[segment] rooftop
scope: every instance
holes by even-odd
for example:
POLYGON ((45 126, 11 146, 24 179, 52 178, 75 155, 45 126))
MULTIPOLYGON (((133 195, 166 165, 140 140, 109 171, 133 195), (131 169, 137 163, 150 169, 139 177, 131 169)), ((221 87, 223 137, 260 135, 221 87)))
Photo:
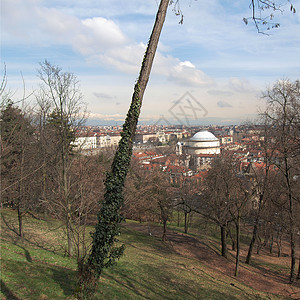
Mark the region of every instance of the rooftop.
POLYGON ((193 141, 218 141, 218 138, 214 137, 216 136, 210 132, 206 130, 202 130, 200 131, 195 134, 194 135, 190 140, 193 141))

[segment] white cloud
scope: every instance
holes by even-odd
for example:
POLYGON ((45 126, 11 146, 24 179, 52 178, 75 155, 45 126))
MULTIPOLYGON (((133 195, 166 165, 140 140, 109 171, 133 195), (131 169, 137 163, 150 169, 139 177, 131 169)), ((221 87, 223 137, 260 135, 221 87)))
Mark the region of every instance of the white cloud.
MULTIPOLYGON (((42 2, 38 0, 29 0, 25 5, 25 1, 17 0, 4 0, 4 14, 5 18, 3 22, 6 31, 24 43, 48 46, 59 44, 69 45, 76 51, 85 56, 88 61, 100 65, 105 64, 113 67, 125 73, 138 73, 146 47, 145 43, 131 41, 122 31, 116 23, 103 17, 99 17, 87 18, 82 20, 57 9, 44 7, 42 2), (19 7, 19 10, 15 11, 15 7, 19 7), (14 19, 14 23, 10 22, 14 19)), ((198 69, 189 61, 181 61, 175 57, 163 55, 162 53, 157 52, 154 73, 166 76, 170 80, 177 84, 191 86, 203 86, 211 83, 211 79, 198 69)), ((166 51, 166 46, 160 45, 162 51, 166 51)))
POLYGON ((251 92, 255 93, 257 91, 252 86, 248 80, 244 78, 230 78, 228 82, 228 87, 232 90, 239 93, 251 93, 251 92))
POLYGON ((74 47, 78 49, 81 53, 87 55, 92 54, 114 47, 118 47, 126 43, 127 39, 118 26, 112 21, 101 17, 93 18, 86 19, 81 21, 83 25, 82 32, 79 34, 74 33, 75 37, 73 40, 74 47), (81 37, 79 41, 77 41, 77 36, 81 37))
POLYGON ((128 44, 121 47, 114 47, 104 53, 98 55, 97 53, 94 57, 95 60, 98 60, 98 63, 103 62, 116 68, 121 71, 125 73, 133 73, 137 74, 139 70, 145 50, 146 46, 142 43, 137 44, 138 43, 128 44))
POLYGON ((190 87, 190 86, 199 87, 210 86, 214 81, 202 71, 196 68, 192 62, 188 61, 181 61, 177 58, 170 55, 164 55, 159 52, 157 52, 154 63, 153 69, 153 73, 166 76, 168 79, 178 85, 190 87))
POLYGON ((119 121, 124 121, 124 115, 120 114, 108 114, 94 113, 90 113, 89 115, 89 119, 102 119, 106 121, 112 121, 110 120, 119 121))
POLYGON ((94 92, 93 94, 96 98, 103 99, 101 100, 105 99, 109 100, 116 99, 116 96, 112 96, 108 94, 104 93, 94 92))
POLYGON ((180 62, 169 70, 169 79, 174 82, 181 85, 188 86, 192 86, 199 87, 208 86, 212 85, 213 81, 212 79, 207 76, 204 72, 196 68, 191 62, 187 61, 183 62, 180 62))
POLYGON ((232 107, 232 105, 225 101, 221 100, 217 102, 217 106, 221 108, 227 108, 232 107))
POLYGON ((206 92, 209 93, 207 94, 221 96, 226 97, 224 96, 228 97, 233 95, 233 92, 231 92, 224 90, 210 90, 206 92))

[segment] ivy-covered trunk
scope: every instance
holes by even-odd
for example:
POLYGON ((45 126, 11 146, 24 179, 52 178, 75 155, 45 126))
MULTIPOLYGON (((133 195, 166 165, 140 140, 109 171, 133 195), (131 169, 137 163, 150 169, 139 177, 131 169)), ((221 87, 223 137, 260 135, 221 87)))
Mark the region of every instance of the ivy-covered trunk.
POLYGON ((120 235, 120 225, 122 218, 120 215, 120 209, 123 203, 123 189, 124 183, 129 167, 131 161, 133 141, 135 134, 141 107, 143 97, 150 74, 161 31, 164 23, 169 2, 169 0, 161 0, 152 32, 142 64, 138 80, 135 85, 131 103, 123 128, 122 136, 112 164, 111 171, 107 173, 105 184, 105 193, 94 234, 91 252, 86 262, 82 262, 79 266, 80 284, 77 296, 81 299, 90 298, 95 291, 98 279, 101 275, 104 268, 108 267, 115 263, 120 257, 124 250, 124 245, 119 246, 115 246, 116 236, 120 235))

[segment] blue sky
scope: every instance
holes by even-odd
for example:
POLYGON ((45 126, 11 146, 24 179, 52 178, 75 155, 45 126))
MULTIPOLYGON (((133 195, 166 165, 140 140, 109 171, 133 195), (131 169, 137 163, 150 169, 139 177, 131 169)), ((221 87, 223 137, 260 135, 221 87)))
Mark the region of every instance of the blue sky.
MULTIPOLYGON (((249 7, 250 0, 241 1, 201 0, 181 0, 181 7, 184 17, 183 25, 178 24, 179 20, 170 7, 161 37, 150 80, 144 98, 141 119, 141 123, 155 122, 162 116, 171 121, 172 117, 168 111, 180 97, 188 91, 207 111, 206 119, 198 122, 233 123, 254 118, 258 110, 265 103, 260 98, 261 92, 279 79, 300 79, 300 0, 292 1, 297 10, 296 14, 289 13, 289 4, 284 8, 286 12, 275 14, 275 20, 281 24, 279 29, 272 30, 269 35, 258 34, 254 25, 250 23, 246 26, 242 20, 251 14, 249 7)), ((8 87, 18 96, 23 90, 20 72, 22 72, 28 93, 38 88, 37 70, 40 62, 46 59, 68 71, 73 72, 81 82, 81 89, 90 112, 90 119, 100 119, 102 123, 122 121, 127 111, 130 101, 134 83, 137 77, 145 48, 154 22, 158 0, 130 0, 126 1, 108 0, 1 0, 1 62, 6 64, 8 79, 8 87)))

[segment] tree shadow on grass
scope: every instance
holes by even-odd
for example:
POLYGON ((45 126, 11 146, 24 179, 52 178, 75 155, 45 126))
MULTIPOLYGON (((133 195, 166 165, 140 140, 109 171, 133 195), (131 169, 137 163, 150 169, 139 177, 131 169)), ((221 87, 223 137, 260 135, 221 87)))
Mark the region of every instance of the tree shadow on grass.
MULTIPOLYGON (((3 275, 7 276, 7 279, 13 291, 17 289, 22 289, 22 299, 39 299, 40 295, 44 294, 47 295, 48 299, 64 299, 72 295, 77 281, 76 278, 76 272, 75 270, 53 265, 50 265, 46 262, 36 262, 34 259, 32 263, 16 261, 10 259, 6 260, 4 259, 3 263, 6 267, 3 271, 3 275)), ((3 284, 2 291, 7 297, 7 299, 18 299, 17 297, 13 298, 14 294, 3 284)))
POLYGON ((24 250, 25 257, 27 261, 27 262, 32 263, 32 258, 29 251, 25 248, 24 247, 19 245, 15 243, 15 245, 24 250))
MULTIPOLYGON (((140 266, 141 268, 137 275, 135 268, 134 270, 130 270, 119 265, 115 270, 112 269, 104 274, 103 278, 102 287, 105 289, 106 284, 113 286, 113 291, 115 292, 119 291, 123 296, 132 297, 135 299, 166 299, 170 300, 177 299, 230 299, 237 299, 235 296, 229 293, 216 290, 213 288, 207 288, 200 285, 191 278, 189 279, 180 279, 172 274, 173 267, 166 266, 158 267, 141 263, 140 266), (109 284, 107 280, 111 282, 109 284)), ((107 297, 111 296, 115 299, 121 299, 123 298, 118 298, 117 293, 113 295, 104 295, 107 297)))
POLYGON ((55 282, 59 284, 64 293, 65 296, 70 296, 74 294, 74 290, 76 286, 77 280, 77 272, 73 270, 61 268, 52 268, 52 277, 55 282))
POLYGON ((162 228, 156 225, 151 225, 152 236, 150 237, 146 232, 147 228, 145 227, 149 225, 141 224, 127 224, 122 228, 126 229, 126 233, 130 236, 126 240, 126 244, 129 244, 133 247, 137 248, 136 243, 137 239, 144 244, 146 244, 163 254, 175 253, 179 255, 188 257, 188 256, 178 252, 177 248, 182 246, 186 247, 194 253, 195 258, 206 261, 209 259, 213 259, 216 257, 221 257, 220 251, 216 249, 209 243, 193 236, 189 234, 185 234, 181 232, 177 232, 171 229, 167 233, 167 241, 163 243, 160 239, 162 228))
POLYGON ((5 218, 3 213, 1 213, 1 217, 4 223, 8 229, 14 233, 19 236, 19 235, 16 228, 12 225, 8 223, 8 222, 5 218))
MULTIPOLYGON (((3 224, 7 227, 3 227, 2 230, 3 232, 7 232, 7 228, 11 233, 12 231, 13 235, 9 234, 6 235, 6 238, 14 244, 20 247, 17 242, 23 241, 21 242, 26 242, 34 246, 46 251, 63 256, 64 256, 65 250, 64 252, 64 247, 60 245, 58 247, 50 249, 49 244, 45 245, 45 243, 42 243, 38 236, 34 237, 35 236, 31 236, 27 233, 26 232, 25 237, 21 238, 18 233, 17 229, 12 222, 10 222, 5 217, 3 213, 1 213, 1 218, 3 222, 3 224)), ((26 256, 26 249, 23 248, 24 251, 26 256)))
POLYGON ((1 279, 0 282, 0 287, 1 291, 5 296, 8 300, 20 300, 20 298, 19 298, 12 293, 11 291, 1 279))
MULTIPOLYGON (((288 284, 289 282, 289 274, 290 270, 288 270, 284 273, 282 273, 273 269, 270 267, 262 265, 258 263, 254 260, 252 260, 251 265, 256 268, 263 274, 266 276, 271 278, 279 283, 288 284)), ((293 284, 293 286, 300 288, 300 283, 299 281, 295 281, 293 284)))

